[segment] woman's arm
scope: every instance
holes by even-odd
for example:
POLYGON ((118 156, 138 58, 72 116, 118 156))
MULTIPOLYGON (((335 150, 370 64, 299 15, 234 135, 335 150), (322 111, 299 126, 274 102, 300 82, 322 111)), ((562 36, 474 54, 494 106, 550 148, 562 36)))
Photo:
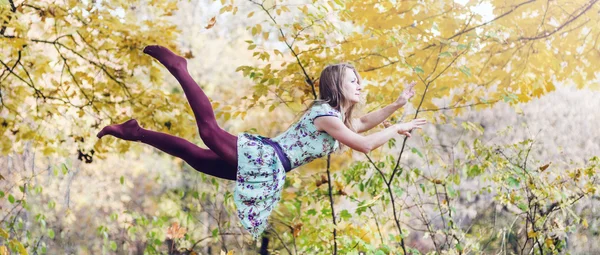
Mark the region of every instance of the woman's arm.
POLYGON ((361 133, 369 130, 381 123, 385 120, 393 113, 397 110, 405 105, 411 97, 415 95, 414 87, 416 83, 413 82, 408 85, 395 102, 383 108, 360 117, 356 124, 356 129, 358 133, 361 133))
POLYGON ((334 116, 323 116, 314 120, 314 124, 317 129, 321 131, 325 131, 335 139, 353 149, 364 153, 368 153, 382 145, 399 133, 410 136, 409 132, 415 128, 419 128, 427 122, 423 119, 416 119, 410 122, 392 125, 378 132, 365 136, 358 134, 347 128, 341 120, 334 116))
POLYGON ((356 124, 356 132, 361 133, 369 130, 381 123, 385 120, 393 113, 404 105, 397 102, 395 102, 382 108, 376 111, 371 112, 359 118, 356 124))

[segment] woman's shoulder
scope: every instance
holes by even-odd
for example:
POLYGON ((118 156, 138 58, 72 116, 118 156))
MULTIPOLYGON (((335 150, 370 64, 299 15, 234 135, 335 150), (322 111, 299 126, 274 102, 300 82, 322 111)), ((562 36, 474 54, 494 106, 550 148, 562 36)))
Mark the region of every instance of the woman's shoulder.
POLYGON ((333 107, 328 103, 324 101, 315 101, 310 110, 311 115, 316 116, 330 115, 337 116, 341 116, 341 114, 338 110, 333 107))

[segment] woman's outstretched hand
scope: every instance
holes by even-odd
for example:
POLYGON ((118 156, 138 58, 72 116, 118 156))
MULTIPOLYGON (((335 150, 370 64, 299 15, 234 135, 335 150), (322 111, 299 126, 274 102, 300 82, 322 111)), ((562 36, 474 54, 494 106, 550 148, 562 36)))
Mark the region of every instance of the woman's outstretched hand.
POLYGON ((410 132, 415 129, 419 129, 428 122, 424 119, 415 119, 411 121, 406 123, 402 123, 396 124, 398 127, 398 133, 406 136, 410 138, 411 136, 410 132))
POLYGON ((409 100, 411 98, 415 95, 414 87, 416 84, 417 83, 413 81, 405 87, 404 91, 402 92, 396 101, 397 104, 401 105, 405 105, 409 100))

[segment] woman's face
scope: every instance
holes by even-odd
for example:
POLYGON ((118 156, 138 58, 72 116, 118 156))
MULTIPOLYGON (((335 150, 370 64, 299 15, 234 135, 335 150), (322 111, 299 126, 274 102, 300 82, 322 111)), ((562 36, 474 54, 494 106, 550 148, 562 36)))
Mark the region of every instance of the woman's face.
POLYGON ((353 70, 349 68, 345 68, 345 79, 342 86, 343 88, 343 93, 345 98, 352 104, 358 103, 360 100, 360 92, 362 88, 358 81, 358 79, 356 75, 353 70))

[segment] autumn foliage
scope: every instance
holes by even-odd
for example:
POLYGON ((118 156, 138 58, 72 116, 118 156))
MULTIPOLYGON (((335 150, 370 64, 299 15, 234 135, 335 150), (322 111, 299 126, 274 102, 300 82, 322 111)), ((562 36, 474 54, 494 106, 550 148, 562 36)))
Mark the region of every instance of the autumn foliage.
MULTIPOLYGON (((598 246, 585 250, 583 239, 598 239, 598 222, 590 206, 597 197, 599 158, 547 159, 534 153, 539 137, 500 142, 485 139, 486 127, 460 118, 468 112, 479 112, 499 104, 510 104, 518 113, 521 106, 565 86, 591 91, 599 89, 600 37, 600 4, 597 0, 551 1, 344 1, 204 1, 196 3, 168 0, 53 1, 0 0, 0 154, 0 254, 116 253, 227 254, 264 251, 295 254, 460 254, 501 253, 533 254, 599 252, 598 246), (135 117, 147 128, 200 142, 190 109, 175 82, 166 76, 159 63, 142 54, 143 46, 160 43, 191 60, 210 61, 189 44, 202 43, 191 39, 181 44, 182 30, 215 34, 201 38, 220 40, 222 34, 240 35, 243 47, 231 46, 239 59, 247 53, 250 60, 223 63, 229 56, 220 56, 216 62, 228 67, 224 80, 240 74, 237 83, 199 82, 215 100, 213 106, 220 123, 230 131, 266 132, 266 136, 285 129, 318 96, 318 74, 328 64, 343 62, 354 64, 363 78, 368 92, 361 110, 364 114, 394 101, 405 85, 415 80, 417 93, 409 105, 389 118, 391 122, 425 118, 433 124, 408 140, 400 136, 368 155, 346 150, 288 173, 283 199, 271 217, 271 226, 260 242, 254 242, 238 225, 229 182, 199 174, 181 161, 130 143, 111 139, 99 140, 94 136, 102 126, 135 117), (218 9, 211 15, 200 18, 194 15, 193 8, 218 9), (441 134, 454 142, 445 144, 435 135, 449 127, 455 131, 441 134), (194 28, 180 24, 193 16, 194 28)), ((521 132, 524 127, 516 126, 502 132, 521 132)))

